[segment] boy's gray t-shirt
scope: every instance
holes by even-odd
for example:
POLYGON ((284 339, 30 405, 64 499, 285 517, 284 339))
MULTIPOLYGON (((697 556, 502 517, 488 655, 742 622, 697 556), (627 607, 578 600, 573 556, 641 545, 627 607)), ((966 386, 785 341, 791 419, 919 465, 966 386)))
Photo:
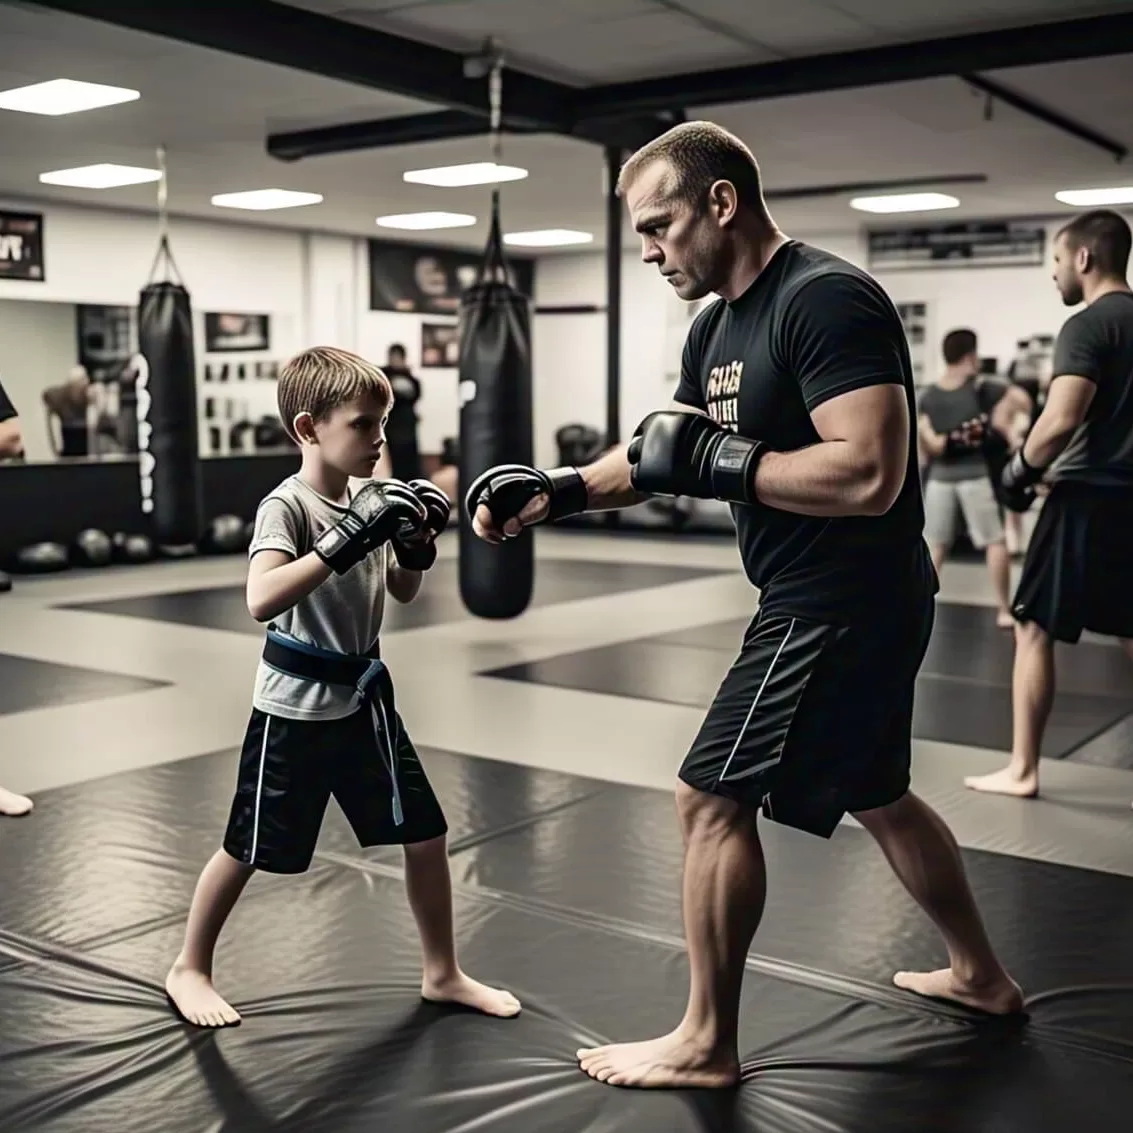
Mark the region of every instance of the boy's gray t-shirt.
MULTIPOLYGON (((384 612, 386 567, 390 548, 386 543, 343 576, 334 574, 290 609, 271 619, 277 629, 306 643, 343 653, 368 654, 378 639, 384 612)), ((248 559, 263 550, 276 549, 298 558, 309 552, 318 536, 345 516, 348 506, 325 498, 294 474, 267 495, 258 507, 248 559)), ((253 707, 271 715, 299 720, 335 719, 350 715, 359 705, 353 689, 312 682, 279 673, 265 664, 261 657, 255 677, 253 707)), ((353 498, 354 485, 347 492, 353 498)))

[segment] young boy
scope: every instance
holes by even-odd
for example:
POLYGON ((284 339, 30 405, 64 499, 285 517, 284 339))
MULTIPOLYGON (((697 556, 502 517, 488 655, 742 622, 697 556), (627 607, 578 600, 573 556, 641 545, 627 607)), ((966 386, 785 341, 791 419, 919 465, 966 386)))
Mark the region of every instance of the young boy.
POLYGON ((334 794, 362 845, 403 844, 407 895, 420 932, 423 955, 422 997, 433 1002, 455 1002, 501 1018, 518 1014, 521 1005, 510 993, 479 984, 461 970, 456 959, 444 816, 395 707, 392 684, 377 649, 386 592, 402 603, 412 602, 436 556, 434 541, 449 519, 449 499, 429 482, 373 481, 393 396, 382 370, 345 351, 322 347, 304 351, 286 364, 279 378, 278 401, 282 423, 302 450, 301 468, 261 501, 249 554, 247 605, 252 617, 269 625, 239 767, 238 782, 223 846, 205 867, 196 887, 183 946, 165 981, 169 1000, 184 1019, 203 1028, 237 1024, 241 1017, 216 991, 212 982, 214 950, 223 925, 254 871, 300 874, 310 865, 329 795, 334 794))

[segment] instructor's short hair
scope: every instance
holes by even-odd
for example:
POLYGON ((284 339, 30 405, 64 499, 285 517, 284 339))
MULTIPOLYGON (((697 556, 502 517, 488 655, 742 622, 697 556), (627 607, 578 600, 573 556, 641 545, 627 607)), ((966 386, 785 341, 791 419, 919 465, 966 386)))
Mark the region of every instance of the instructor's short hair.
POLYGON ((965 358, 977 352, 978 344, 977 336, 972 330, 964 328, 951 331, 944 338, 942 345, 942 351, 945 362, 949 365, 955 365, 965 358))
POLYGON ((746 144, 733 134, 712 122, 694 120, 673 127, 635 152, 625 163, 620 172, 616 189, 618 196, 623 196, 628 187, 646 167, 658 161, 664 161, 671 171, 667 194, 696 208, 703 202, 712 184, 724 179, 734 185, 739 200, 744 206, 763 212, 765 208, 760 171, 756 158, 746 144))
POLYGON ((315 422, 324 421, 338 407, 364 395, 372 395, 386 410, 393 404, 393 391, 387 376, 380 368, 358 355, 335 347, 319 346, 304 350, 287 361, 281 369, 277 390, 277 401, 282 425, 293 441, 298 442, 293 423, 298 414, 309 413, 315 422))
POLYGON ((1082 214, 1064 226, 1058 233, 1074 251, 1084 246, 1088 249, 1099 273, 1107 276, 1126 277, 1133 239, 1129 224, 1122 216, 1111 210, 1094 210, 1082 214))

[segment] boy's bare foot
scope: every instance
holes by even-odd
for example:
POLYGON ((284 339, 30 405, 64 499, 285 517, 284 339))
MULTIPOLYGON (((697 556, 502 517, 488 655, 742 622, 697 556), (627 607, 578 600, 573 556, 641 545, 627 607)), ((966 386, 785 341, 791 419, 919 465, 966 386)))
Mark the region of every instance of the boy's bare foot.
POLYGON ((241 1016, 216 992, 209 975, 174 963, 166 979, 165 990, 172 1004, 184 1020, 196 1026, 207 1028, 218 1028, 240 1024, 241 1016))
POLYGON ((30 813, 33 808, 32 800, 24 796, 16 794, 0 786, 0 814, 11 817, 19 817, 30 813))
POLYGON ((495 1017, 508 1018, 518 1015, 521 1009, 520 1001, 509 992, 487 986, 458 971, 457 975, 437 980, 427 977, 422 981, 421 996, 428 1002, 457 1004, 495 1017))
POLYGON ((590 1077, 612 1086, 647 1089, 720 1089, 734 1087, 740 1079, 740 1066, 734 1052, 714 1050, 710 1043, 684 1033, 679 1028, 668 1035, 649 1041, 613 1044, 597 1048, 581 1049, 576 1052, 581 1069, 590 1077))
POLYGON ((1013 767, 1009 766, 999 771, 981 776, 969 776, 964 779, 964 786, 978 792, 1001 794, 1021 798, 1035 798, 1038 793, 1038 776, 1037 771, 1026 773, 1017 772, 1013 767))
POLYGON ((1005 973, 995 982, 980 984, 962 979, 949 968, 930 972, 897 972, 892 980, 897 987, 925 997, 951 1001, 972 1009, 995 1015, 1011 1015, 1023 1011, 1024 998, 1021 988, 1005 973))

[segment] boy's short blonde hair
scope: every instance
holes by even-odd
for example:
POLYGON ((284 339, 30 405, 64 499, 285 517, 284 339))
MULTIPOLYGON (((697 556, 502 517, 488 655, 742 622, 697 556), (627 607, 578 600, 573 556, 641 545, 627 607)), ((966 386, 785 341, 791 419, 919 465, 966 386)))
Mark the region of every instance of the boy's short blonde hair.
POLYGON ((356 354, 334 347, 320 346, 304 350, 287 361, 281 370, 278 382, 277 401, 281 422, 291 439, 297 443, 299 439, 295 434, 294 421, 301 413, 309 413, 315 422, 323 421, 338 407, 364 395, 372 395, 387 411, 394 401, 392 387, 385 373, 377 366, 356 354))

